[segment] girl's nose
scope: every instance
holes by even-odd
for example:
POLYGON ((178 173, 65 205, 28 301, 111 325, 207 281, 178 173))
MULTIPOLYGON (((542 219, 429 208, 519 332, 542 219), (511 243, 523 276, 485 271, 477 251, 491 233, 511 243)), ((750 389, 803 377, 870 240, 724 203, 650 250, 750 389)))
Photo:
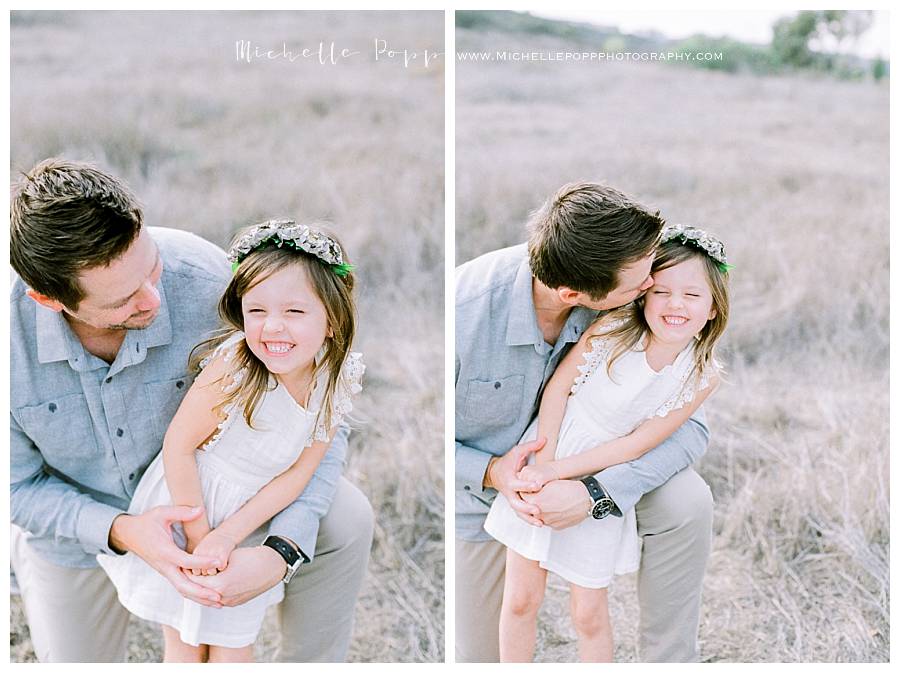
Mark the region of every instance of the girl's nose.
POLYGON ((679 308, 683 306, 683 301, 680 295, 674 292, 669 296, 668 305, 673 308, 679 308))
POLYGON ((277 333, 283 330, 283 324, 282 320, 278 317, 274 316, 269 316, 266 320, 264 326, 265 331, 271 333, 277 333))

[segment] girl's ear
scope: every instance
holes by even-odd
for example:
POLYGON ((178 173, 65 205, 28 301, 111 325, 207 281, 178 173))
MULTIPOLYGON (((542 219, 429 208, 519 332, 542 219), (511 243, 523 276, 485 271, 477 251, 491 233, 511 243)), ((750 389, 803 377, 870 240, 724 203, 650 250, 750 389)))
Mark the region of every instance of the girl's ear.
POLYGON ((717 314, 715 307, 710 308, 710 313, 708 319, 709 320, 711 320, 715 318, 717 314))

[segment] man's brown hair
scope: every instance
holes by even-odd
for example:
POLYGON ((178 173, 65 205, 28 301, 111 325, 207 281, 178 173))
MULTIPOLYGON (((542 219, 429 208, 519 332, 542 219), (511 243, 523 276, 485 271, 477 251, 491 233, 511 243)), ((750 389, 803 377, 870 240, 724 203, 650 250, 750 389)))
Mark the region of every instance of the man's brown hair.
POLYGON ((127 250, 140 232, 143 220, 140 204, 127 186, 119 180, 86 163, 50 158, 37 164, 13 185, 11 196, 10 258, 13 268, 30 288, 75 310, 86 294, 78 281, 78 274, 86 269, 107 265, 127 250))
POLYGON ((540 282, 551 288, 565 287, 589 294, 593 300, 601 300, 616 287, 620 270, 626 265, 647 257, 656 246, 664 221, 657 212, 652 212, 614 188, 594 183, 583 182, 568 184, 559 189, 532 217, 529 223, 528 251, 532 273, 540 282))

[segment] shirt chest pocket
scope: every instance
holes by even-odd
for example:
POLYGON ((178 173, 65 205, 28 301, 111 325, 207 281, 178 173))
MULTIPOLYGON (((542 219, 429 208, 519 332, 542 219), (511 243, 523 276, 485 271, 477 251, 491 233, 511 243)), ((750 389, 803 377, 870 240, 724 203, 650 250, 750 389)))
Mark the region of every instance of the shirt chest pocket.
POLYGON ((96 461, 99 448, 95 435, 92 419, 86 398, 83 394, 72 394, 37 405, 19 409, 17 413, 22 429, 40 452, 46 464, 64 474, 76 474, 84 470, 85 460, 96 461))
POLYGON ((515 375, 487 381, 473 379, 468 382, 465 404, 465 416, 467 420, 489 427, 501 426, 515 423, 522 412, 522 404, 524 392, 524 375, 515 375))
POLYGON ((169 380, 145 384, 149 414, 153 421, 151 431, 155 432, 157 440, 156 444, 161 447, 165 433, 191 383, 190 377, 185 375, 181 377, 169 380))

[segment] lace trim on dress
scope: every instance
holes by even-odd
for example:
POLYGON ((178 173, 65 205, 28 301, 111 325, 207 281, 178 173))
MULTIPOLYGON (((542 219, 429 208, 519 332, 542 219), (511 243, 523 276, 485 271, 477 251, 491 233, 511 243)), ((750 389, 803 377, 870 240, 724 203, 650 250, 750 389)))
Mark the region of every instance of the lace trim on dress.
MULTIPOLYGON (((591 345, 591 349, 584 353, 584 363, 577 366, 580 375, 576 377, 570 390, 570 395, 574 395, 598 368, 603 363, 607 361, 612 351, 612 344, 610 338, 603 338, 603 331, 600 334, 592 337, 591 345)), ((605 327, 604 332, 610 331, 624 324, 625 319, 611 321, 608 326, 605 327)))
POLYGON ((315 441, 327 441, 329 432, 342 422, 345 416, 351 412, 353 407, 352 397, 362 390, 361 381, 366 368, 362 360, 362 354, 357 352, 350 352, 343 366, 332 399, 331 421, 330 426, 326 427, 325 419, 321 415, 317 420, 316 425, 307 445, 308 446, 315 441))
MULTIPOLYGON (((221 344, 209 355, 201 360, 199 366, 202 370, 216 357, 224 351, 224 363, 230 362, 234 357, 238 343, 243 337, 243 333, 239 332, 221 344)), ((237 415, 232 412, 240 405, 236 399, 221 409, 225 416, 219 424, 213 436, 199 448, 207 452, 216 445, 224 431, 233 421, 237 415)), ((246 371, 242 368, 231 373, 231 381, 222 387, 222 392, 226 394, 231 392, 241 385, 246 371)))
POLYGON ((682 385, 677 393, 658 408, 655 413, 647 418, 661 417, 665 417, 672 411, 679 409, 692 402, 696 394, 706 388, 710 385, 711 376, 710 369, 717 370, 717 366, 713 363, 712 367, 708 367, 703 375, 699 377, 695 374, 695 367, 688 368, 681 377, 682 385))

